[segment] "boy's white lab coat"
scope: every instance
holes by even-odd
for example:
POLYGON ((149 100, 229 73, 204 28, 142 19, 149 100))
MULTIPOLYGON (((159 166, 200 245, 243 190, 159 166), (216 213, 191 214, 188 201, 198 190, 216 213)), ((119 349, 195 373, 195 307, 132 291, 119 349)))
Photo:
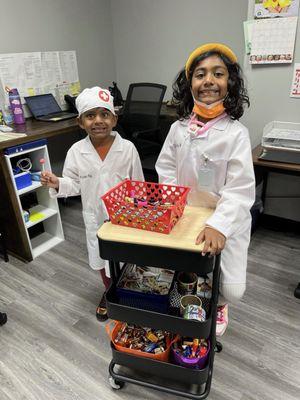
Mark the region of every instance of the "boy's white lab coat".
POLYGON ((221 279, 224 284, 239 283, 246 283, 247 253, 250 238, 251 220, 250 209, 255 199, 255 182, 248 130, 239 122, 227 117, 219 121, 202 136, 193 139, 187 130, 188 126, 188 120, 178 121, 172 125, 156 164, 156 168, 160 182, 184 185, 192 188, 188 198, 188 204, 193 205, 215 208, 215 212, 205 223, 224 234, 227 239, 225 248, 222 252, 221 263, 222 275, 221 279), (201 182, 206 181, 207 187, 201 186, 201 182))
POLYGON ((100 258, 99 251, 98 240, 96 234, 98 229, 108 217, 106 209, 101 197, 105 193, 121 181, 127 178, 137 180, 144 180, 140 159, 137 151, 133 143, 123 138, 116 132, 111 132, 116 137, 104 161, 101 160, 97 152, 91 142, 88 136, 84 139, 77 142, 68 151, 63 170, 63 178, 59 178, 59 191, 50 188, 50 196, 64 197, 81 195, 82 203, 82 212, 86 230, 87 246, 90 266, 94 269, 100 269, 105 268, 107 276, 110 276, 109 271, 108 262, 100 258))

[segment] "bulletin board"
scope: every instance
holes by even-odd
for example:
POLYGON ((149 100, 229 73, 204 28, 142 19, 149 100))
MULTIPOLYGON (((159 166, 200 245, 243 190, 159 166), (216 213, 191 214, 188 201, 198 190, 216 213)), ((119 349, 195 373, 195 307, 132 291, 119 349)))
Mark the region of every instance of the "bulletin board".
POLYGON ((48 93, 52 93, 63 108, 65 107, 64 95, 67 94, 74 96, 80 92, 80 84, 78 72, 76 52, 71 50, 69 51, 29 52, 25 53, 20 53, 0 54, 0 103, 4 104, 8 104, 8 97, 5 92, 5 87, 12 88, 17 88, 21 97, 24 104, 24 96, 28 96, 48 93))

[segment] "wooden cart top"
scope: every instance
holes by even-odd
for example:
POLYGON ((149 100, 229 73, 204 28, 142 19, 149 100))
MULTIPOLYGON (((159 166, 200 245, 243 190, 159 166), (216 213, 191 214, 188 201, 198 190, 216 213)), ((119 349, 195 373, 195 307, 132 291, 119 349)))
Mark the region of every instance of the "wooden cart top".
POLYGON ((196 238, 204 226, 206 221, 212 214, 215 210, 208 208, 186 206, 183 215, 169 234, 165 234, 127 227, 112 224, 111 222, 104 223, 98 231, 97 234, 101 240, 143 245, 172 248, 199 252, 203 249, 203 244, 197 246, 195 243, 196 238))

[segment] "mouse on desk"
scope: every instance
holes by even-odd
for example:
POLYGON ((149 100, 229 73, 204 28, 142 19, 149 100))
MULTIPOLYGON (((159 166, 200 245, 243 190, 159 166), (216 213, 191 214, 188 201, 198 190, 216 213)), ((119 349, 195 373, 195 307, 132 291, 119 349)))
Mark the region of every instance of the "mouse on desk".
POLYGON ((0 131, 3 132, 9 132, 13 131, 13 128, 10 127, 6 125, 0 125, 0 131))

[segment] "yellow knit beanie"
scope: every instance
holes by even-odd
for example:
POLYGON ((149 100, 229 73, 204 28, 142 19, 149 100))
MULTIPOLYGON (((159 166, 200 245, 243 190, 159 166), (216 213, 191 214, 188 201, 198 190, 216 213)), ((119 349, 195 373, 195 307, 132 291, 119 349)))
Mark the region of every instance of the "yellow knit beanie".
POLYGON ((219 43, 207 43, 195 49, 189 56, 187 60, 185 66, 185 71, 187 79, 189 76, 189 70, 194 60, 200 55, 210 51, 215 51, 225 55, 231 61, 234 63, 237 63, 237 58, 233 51, 227 46, 223 44, 219 43))

